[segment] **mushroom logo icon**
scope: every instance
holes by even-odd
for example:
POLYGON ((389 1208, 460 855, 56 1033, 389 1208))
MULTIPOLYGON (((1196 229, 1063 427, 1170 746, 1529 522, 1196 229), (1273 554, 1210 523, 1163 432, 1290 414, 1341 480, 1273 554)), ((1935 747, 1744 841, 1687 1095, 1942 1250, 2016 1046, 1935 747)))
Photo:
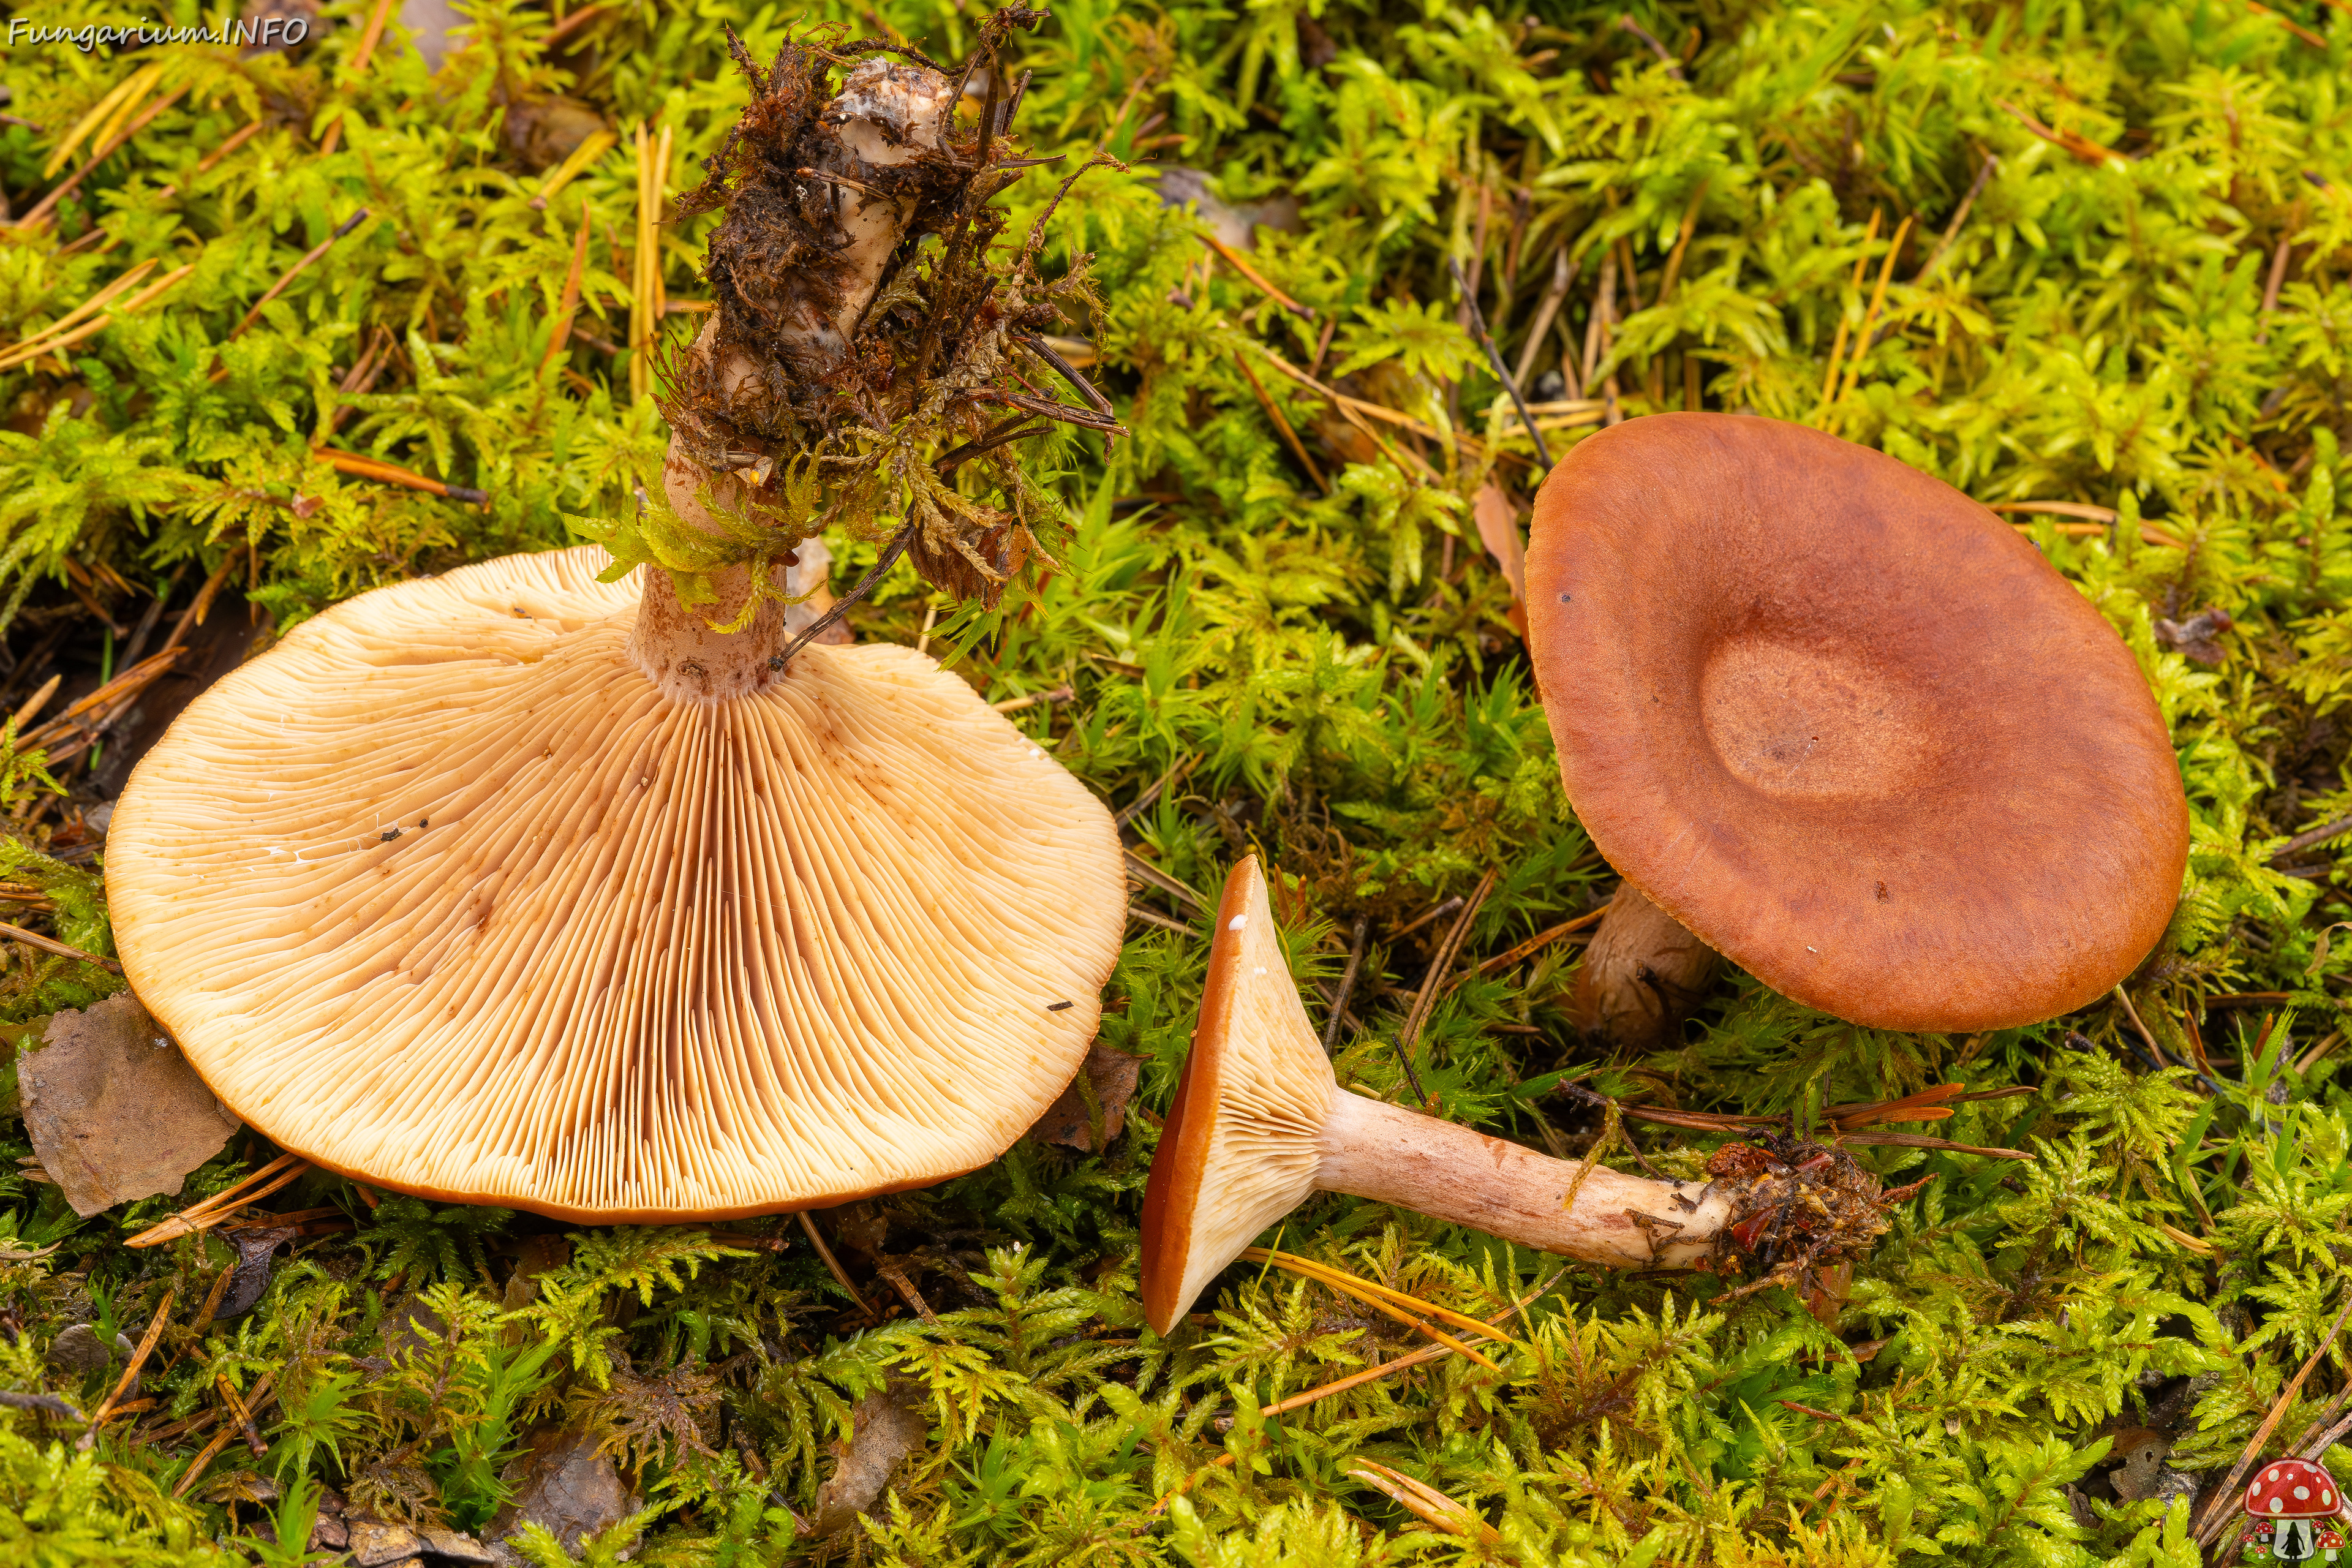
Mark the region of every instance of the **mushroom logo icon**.
POLYGON ((2291 1458, 2267 1465, 2248 1486, 2244 1505, 2252 1522, 2251 1542, 2258 1553, 2279 1563, 2334 1562, 2341 1552, 2342 1532, 2334 1523, 2344 1503, 2341 1492, 2326 1471, 2315 1463, 2291 1458))

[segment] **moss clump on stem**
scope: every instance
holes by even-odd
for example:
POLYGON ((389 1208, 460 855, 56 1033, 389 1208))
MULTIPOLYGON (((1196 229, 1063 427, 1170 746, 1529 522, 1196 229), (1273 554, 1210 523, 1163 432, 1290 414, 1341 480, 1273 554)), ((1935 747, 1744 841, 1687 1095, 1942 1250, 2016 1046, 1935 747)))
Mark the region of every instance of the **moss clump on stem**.
MULTIPOLYGON (((1009 33, 1041 24, 1045 13, 1013 5, 990 16, 968 61, 952 72, 913 49, 878 42, 845 43, 837 27, 787 40, 764 70, 730 32, 731 58, 751 85, 751 99, 678 214, 725 211, 708 245, 713 317, 690 344, 667 343, 658 364, 659 403, 672 430, 660 497, 646 496, 638 516, 594 531, 615 556, 615 574, 649 560, 669 569, 681 605, 719 606, 713 628, 734 631, 780 592, 769 573, 799 542, 834 527, 887 548, 877 574, 903 552, 935 587, 993 608, 1006 585, 1068 529, 1064 505, 1024 468, 1022 447, 1058 424, 1123 434, 1101 395, 1038 339, 1095 300, 1083 257, 1051 279, 1036 265, 1051 201, 1017 248, 1001 248, 1006 216, 992 203, 1030 169, 1062 160, 1023 157, 1008 131, 1026 83, 1003 95, 999 57, 1009 33), (976 124, 959 130, 955 107, 982 73, 987 84, 976 124), (1082 407, 1038 395, 1036 377, 1065 377, 1087 401, 1082 407)), ((1062 193, 1090 167, 1118 161, 1096 156, 1065 177, 1062 193)))

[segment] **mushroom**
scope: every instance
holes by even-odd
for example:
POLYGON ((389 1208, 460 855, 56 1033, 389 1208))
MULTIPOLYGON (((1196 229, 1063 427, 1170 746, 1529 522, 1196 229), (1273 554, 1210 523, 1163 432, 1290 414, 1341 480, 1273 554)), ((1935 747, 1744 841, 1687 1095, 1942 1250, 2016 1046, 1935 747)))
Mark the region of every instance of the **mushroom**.
POLYGON ((1143 1208, 1141 1287, 1147 1320, 1167 1334, 1213 1278, 1316 1190, 1339 1192, 1405 1207, 1541 1249, 1606 1267, 1731 1268, 1742 1253, 1760 1257, 1771 1279, 1786 1280, 1857 1252, 1887 1227, 1882 1209, 1895 1199, 1841 1152, 1790 1141, 1775 1148, 1733 1143, 1715 1156, 1707 1183, 1643 1179, 1546 1156, 1452 1122, 1339 1089, 1285 964, 1257 861, 1247 857, 1229 875, 1218 911, 1199 1023, 1150 1169, 1143 1208))
MULTIPOLYGON (((824 1205, 940 1181, 1001 1154, 1054 1100, 1083 1062, 1122 934, 1126 885, 1116 829, 1101 803, 958 677, 904 647, 808 645, 827 523, 872 538, 902 492, 986 524, 995 512, 947 489, 929 450, 974 433, 1014 327, 1053 319, 1056 284, 991 259, 987 137, 950 145, 954 89, 939 71, 866 58, 828 98, 825 74, 846 58, 829 36, 787 41, 764 72, 738 48, 751 101, 682 210, 727 209, 709 247, 716 310, 700 342, 660 364, 672 436, 662 485, 618 562, 596 547, 503 559, 366 594, 307 622, 194 702, 131 776, 112 820, 109 884, 126 975, 222 1101, 283 1146, 328 1168, 402 1191, 603 1223, 722 1217, 824 1205), (973 295, 966 316, 923 315, 915 277, 973 295), (970 242, 919 267, 911 238, 949 226, 970 242), (889 426, 890 461, 858 473, 875 420, 889 426), (892 303, 876 291, 894 258, 902 263, 892 303)), ((978 60, 1041 14, 1009 7, 983 22, 978 60)), ((1000 447, 960 455, 1013 488, 1028 482, 1000 447)), ((969 542, 942 522, 939 548, 969 542)))
POLYGON ((366 594, 320 614, 201 696, 139 765, 115 811, 108 876, 121 960, 134 989, 231 1111, 321 1166, 400 1191, 605 1223, 736 1215, 826 1205, 942 1180, 1000 1154, 1062 1090, 1085 1058, 1120 940, 1126 894, 1116 829, 1093 795, 951 672, 903 646, 808 647, 782 675, 763 668, 790 618, 772 605, 736 635, 692 628, 716 698, 658 679, 678 639, 638 611, 669 584, 658 571, 604 584, 602 549, 509 557, 366 594))
POLYGON ((1788 997, 1854 1023, 1897 1030, 1981 1030, 2032 1023, 2084 1005, 2124 980, 2161 938, 2178 899, 2189 839, 2186 799, 2167 729, 2132 655, 2097 611, 2023 539, 1975 500, 1885 455, 1801 426, 1752 416, 1671 413, 1627 422, 1590 437, 1555 468, 1536 500, 1527 566, 1530 648, 1570 803, 1624 885, 1594 942, 1577 1005, 1587 1027, 1638 1046, 1666 1037, 1694 992, 1687 967, 1645 956, 1645 942, 1692 952, 1667 920, 1788 997), (1632 919, 1648 922, 1644 938, 1619 942, 1610 930, 1632 919))
POLYGON ((2248 1485, 2244 1508, 2259 1528, 2269 1527, 2272 1557, 2280 1562, 2305 1562, 2319 1554, 2317 1521, 2336 1516, 2346 1505, 2328 1472, 2313 1461, 2289 1458, 2268 1464, 2248 1485))

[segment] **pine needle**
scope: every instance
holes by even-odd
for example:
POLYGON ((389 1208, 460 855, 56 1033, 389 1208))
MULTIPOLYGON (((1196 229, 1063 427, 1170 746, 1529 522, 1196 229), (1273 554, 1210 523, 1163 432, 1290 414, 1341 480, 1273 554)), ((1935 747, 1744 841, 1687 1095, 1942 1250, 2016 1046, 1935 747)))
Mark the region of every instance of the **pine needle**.
POLYGON ((1444 1332, 1412 1310, 1466 1324, 1475 1331, 1488 1333, 1507 1343, 1510 1341, 1476 1321, 1328 1266, 1291 1255, 1252 1247, 1241 1255, 1247 1259, 1270 1263, 1352 1298, 1395 1320, 1413 1328, 1494 1372, 1501 1369, 1479 1351, 1444 1332), (1412 1309, 1398 1303, 1412 1302, 1412 1309))

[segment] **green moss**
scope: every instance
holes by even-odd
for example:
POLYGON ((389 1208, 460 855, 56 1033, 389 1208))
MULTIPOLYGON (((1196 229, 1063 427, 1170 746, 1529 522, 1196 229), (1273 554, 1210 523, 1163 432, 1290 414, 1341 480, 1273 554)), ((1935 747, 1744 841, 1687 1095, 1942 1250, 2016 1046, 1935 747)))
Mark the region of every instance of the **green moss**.
MULTIPOLYGON (((1572 946, 1455 986, 1417 1047, 1423 1082, 1452 1114, 1530 1142, 1599 1131, 1563 1075, 1628 1098, 1749 1113, 1901 1094, 1935 1081, 2028 1094, 1966 1102, 1935 1132, 2034 1152, 2030 1165, 1917 1148, 1858 1148, 1891 1181, 1929 1177, 1825 1321, 1784 1292, 1572 1270, 1515 1316, 1521 1344, 1491 1373, 1453 1359, 1261 1420, 1258 1406, 1344 1374, 1406 1337, 1280 1274, 1223 1282, 1213 1327, 1145 1331, 1134 1299, 1134 1240, 1155 1121, 1136 1116, 1105 1155, 1023 1146, 969 1177, 822 1221, 867 1297, 896 1315, 872 1326, 788 1226, 585 1233, 356 1190, 313 1174, 272 1203, 351 1215, 354 1230, 304 1240, 252 1314, 192 1332, 220 1242, 119 1244, 184 1198, 77 1221, 51 1189, 0 1181, 0 1384, 94 1402, 42 1351, 66 1322, 136 1323, 173 1290, 155 1405, 76 1458, 69 1426, 0 1410, 0 1563, 221 1560, 204 1542, 260 1518, 212 1479, 248 1468, 478 1527, 535 1426, 585 1421, 643 1487, 651 1562, 1990 1564, 2197 1562, 2182 1511, 2096 1486, 2115 1438, 2171 1397, 2173 1462, 2210 1489, 2319 1344, 2352 1289, 2352 1105, 2341 1082, 2348 918, 2335 843, 2276 860, 2296 833, 2352 813, 2352 538, 2337 494, 2352 383, 2352 21, 2339 7, 2143 1, 1154 7, 1073 0, 1009 62, 1033 73, 1021 133, 1067 169, 1098 148, 1135 166, 1089 174, 1045 228, 1039 287, 1101 353, 1093 373, 1132 435, 1055 435, 1024 448, 1020 480, 1076 521, 1057 570, 953 604, 902 569, 856 616, 859 635, 931 640, 992 700, 1073 687, 1017 720, 1114 804, 1191 769, 1135 820, 1168 875, 1205 892, 1245 847, 1280 871, 1277 906, 1297 971, 1335 978, 1357 915, 1370 917, 1365 984, 1340 1070, 1372 1093, 1402 1077, 1391 1045, 1443 924, 1381 937, 1497 869, 1465 956, 1483 959, 1589 905, 1610 877, 1569 810, 1473 499, 1490 479, 1523 502, 1534 477, 1483 353, 1456 322, 1450 257, 1516 363, 1558 258, 1571 279, 1554 337, 1530 361, 1582 368, 1604 267, 1622 302, 1591 374, 1633 416, 1689 404, 1811 421, 1998 501, 2067 501, 2118 514, 2112 530, 2016 514, 2137 653, 2172 730, 2195 818, 2179 915, 2132 985, 2160 1070, 2119 1005, 1967 1039, 1856 1030, 1735 979, 1719 985, 1678 1049, 1593 1064, 1569 1047, 1572 946), (862 1532, 795 1543, 828 1447, 886 1384, 925 1414, 934 1437, 862 1532), (1202 246, 1148 160, 1208 170, 1231 203, 1294 196, 1297 233, 1261 231, 1252 264, 1312 316, 1283 309, 1202 246), (203 1436, 124 1440, 273 1380, 266 1453, 216 1463, 174 1501, 203 1436), (1350 380, 1428 433, 1361 437, 1258 352, 1350 380), (1478 1521, 1449 1534, 1349 1471, 1360 1458, 1420 1477, 1478 1521), (388 1349, 383 1319, 419 1304, 446 1328, 388 1349), (1267 419, 1246 365, 1302 434, 1318 482, 1267 419), (2177 630, 2200 611, 2231 618, 2202 648, 2177 630)), ((772 10, 611 6, 549 52, 546 17, 495 0, 439 77, 391 44, 351 67, 362 5, 298 59, 200 48, 13 53, 0 178, 19 212, 65 129, 147 63, 187 88, 59 209, 54 228, 0 230, 0 337, 16 341, 141 264, 194 269, 157 300, 64 353, 0 374, 0 610, 70 614, 69 569, 152 585, 257 551, 257 597, 281 627, 368 586, 572 540, 569 519, 667 549, 633 498, 667 433, 625 358, 636 174, 628 133, 657 118, 674 135, 673 190, 690 189, 743 105, 725 25, 764 61, 783 39, 772 10), (583 104, 624 137, 541 212, 550 140, 583 104), (341 475, 312 455, 331 440, 488 494, 470 506, 341 475), (582 201, 591 213, 580 336, 542 369, 582 201), (370 216, 265 304, 278 279, 364 205, 370 216), (336 390, 363 354, 387 364, 365 392, 336 390), (257 115, 264 128, 208 169, 199 163, 257 115)), ((1409 1215, 1331 1196, 1292 1217, 1282 1243, 1488 1314, 1551 1277, 1539 1259, 1409 1215)), ((1136 925, 1109 992, 1105 1043, 1145 1058, 1142 1105, 1163 1110, 1192 1026, 1204 945, 1136 925)), ((42 829, 0 849, 1 917, 108 952, 101 889, 89 874, 37 853, 42 829)), ((810 12, 953 58, 978 13, 929 0, 810 12)), ((12 947, 0 1016, 26 1019, 110 988, 103 971, 12 947)), ((2326 1351, 2266 1450, 2302 1433, 2347 1383, 2347 1342, 2326 1351)), ((707 297, 695 269, 717 213, 667 226, 671 295, 707 297)), ((1033 174, 1001 199, 1008 234, 1043 211, 1056 175, 1033 174)), ((272 1155, 257 1140, 190 1179, 213 1193, 272 1155)), ((1681 1169, 1707 1148, 1636 1130, 1648 1156, 1681 1169)), ((47 784, 24 759, 0 794, 37 800, 47 784)), ((850 573, 881 532, 835 536, 850 573)))

